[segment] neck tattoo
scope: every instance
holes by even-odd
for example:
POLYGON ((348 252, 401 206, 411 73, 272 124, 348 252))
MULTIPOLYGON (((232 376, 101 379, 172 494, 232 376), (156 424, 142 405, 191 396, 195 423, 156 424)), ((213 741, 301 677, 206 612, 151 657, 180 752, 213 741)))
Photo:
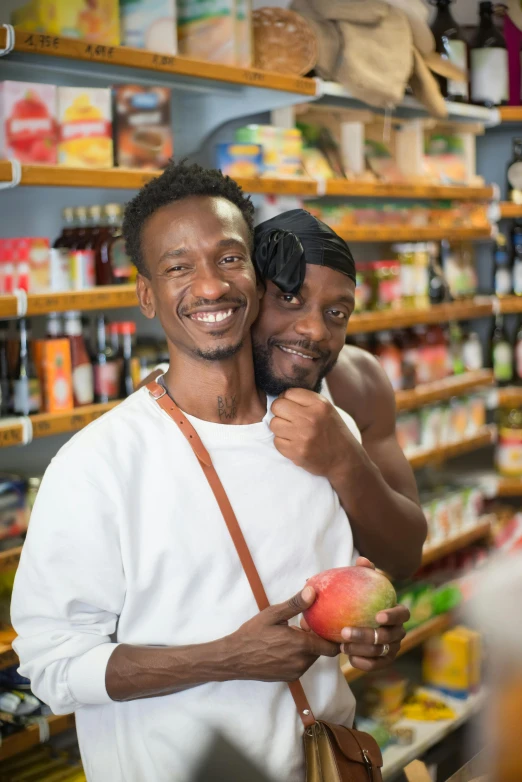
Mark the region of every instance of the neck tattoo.
POLYGON ((221 421, 225 421, 235 419, 237 415, 237 401, 236 394, 230 397, 224 396, 226 397, 218 396, 217 398, 218 414, 221 421))

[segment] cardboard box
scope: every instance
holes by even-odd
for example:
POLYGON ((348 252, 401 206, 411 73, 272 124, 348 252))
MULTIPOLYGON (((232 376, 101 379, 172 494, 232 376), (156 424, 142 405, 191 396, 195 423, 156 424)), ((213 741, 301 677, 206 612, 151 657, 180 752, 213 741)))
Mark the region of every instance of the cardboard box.
POLYGON ((479 634, 464 627, 457 627, 437 637, 427 641, 424 648, 423 667, 423 679, 426 684, 433 686, 454 697, 467 698, 470 693, 476 691, 480 683, 480 661, 481 651, 479 634))
POLYGON ((179 53, 190 58, 230 65, 236 65, 236 0, 207 0, 203 3, 199 0, 178 0, 178 35, 179 53))
POLYGON ((113 164, 111 93, 110 89, 92 88, 58 87, 58 114, 60 126, 59 155, 59 163, 66 166, 92 168, 110 168, 113 164))
POLYGON ((120 0, 120 13, 121 35, 122 44, 130 47, 141 48, 156 52, 174 55, 177 50, 177 31, 176 8, 175 0, 120 0))
POLYGON ((48 340, 35 340, 34 345, 34 356, 43 396, 44 408, 45 412, 59 412, 73 410, 73 400, 70 343, 68 339, 50 339, 48 340))
POLYGON ((163 87, 147 87, 136 85, 121 85, 113 88, 113 124, 115 161, 118 166, 134 168, 164 168, 173 154, 173 143, 171 125, 170 89, 163 87))
POLYGON ((57 88, 53 85, 13 81, 2 81, 0 85, 0 158, 15 158, 25 164, 57 164, 58 129, 57 116, 57 88))
POLYGON ((36 32, 73 38, 79 38, 92 43, 111 45, 120 45, 118 0, 63 0, 32 0, 23 7, 12 13, 11 17, 12 23, 28 32, 36 32))
POLYGON ((264 170, 263 161, 263 149, 259 144, 239 143, 221 143, 216 146, 216 168, 220 169, 222 173, 231 177, 252 177, 261 176, 264 170))

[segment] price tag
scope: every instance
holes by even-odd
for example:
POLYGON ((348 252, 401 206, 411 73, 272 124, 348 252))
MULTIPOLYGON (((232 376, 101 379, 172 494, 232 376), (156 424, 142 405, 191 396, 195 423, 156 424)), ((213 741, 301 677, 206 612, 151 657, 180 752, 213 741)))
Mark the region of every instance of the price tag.
POLYGON ((58 51, 60 41, 59 37, 41 34, 29 34, 24 37, 23 44, 27 47, 34 50, 47 50, 58 51))
POLYGON ((153 66, 158 67, 164 67, 166 68, 173 67, 175 63, 175 57, 171 55, 159 54, 152 54, 152 62, 153 66))
POLYGON ((14 445, 21 444, 23 441, 23 430, 21 424, 17 424, 9 427, 0 427, 0 447, 8 447, 14 445))
POLYGON ((96 59, 111 60, 114 54, 114 47, 89 43, 85 47, 84 52, 84 56, 89 57, 92 59, 96 59))

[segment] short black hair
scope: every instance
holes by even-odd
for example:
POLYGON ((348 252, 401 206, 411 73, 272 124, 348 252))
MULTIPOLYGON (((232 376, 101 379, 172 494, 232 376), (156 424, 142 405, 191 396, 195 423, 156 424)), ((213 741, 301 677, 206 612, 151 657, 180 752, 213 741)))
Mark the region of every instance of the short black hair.
POLYGON ((242 189, 234 180, 215 169, 209 169, 182 161, 178 163, 171 161, 163 173, 145 185, 133 199, 126 206, 122 230, 126 245, 126 251, 142 276, 150 277, 142 254, 141 239, 142 228, 147 219, 159 209, 177 201, 194 196, 222 197, 236 205, 241 212, 247 225, 252 247, 253 245, 254 219, 254 207, 250 198, 244 194, 242 189))

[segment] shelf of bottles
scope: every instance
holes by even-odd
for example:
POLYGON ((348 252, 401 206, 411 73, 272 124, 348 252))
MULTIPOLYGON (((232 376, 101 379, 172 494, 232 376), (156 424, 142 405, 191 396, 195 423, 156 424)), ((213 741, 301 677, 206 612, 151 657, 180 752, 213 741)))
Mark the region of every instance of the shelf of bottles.
POLYGON ((490 239, 492 234, 491 226, 463 227, 445 227, 436 225, 428 226, 406 226, 402 225, 394 226, 355 226, 337 232, 346 242, 376 243, 407 242, 440 241, 444 240, 453 241, 469 241, 490 239))
POLYGON ((408 456, 408 461, 413 469, 420 469, 429 464, 443 463, 443 462, 490 445, 495 442, 496 436, 496 427, 492 425, 488 425, 483 427, 481 431, 476 434, 453 443, 432 449, 428 449, 416 452, 408 456))
POLYGON ((442 380, 420 385, 412 389, 397 391, 395 395, 396 403, 396 408, 398 412, 410 410, 420 407, 426 404, 447 400, 455 396, 464 395, 472 391, 492 385, 494 379, 492 370, 483 369, 462 373, 464 374, 449 377, 442 380))

